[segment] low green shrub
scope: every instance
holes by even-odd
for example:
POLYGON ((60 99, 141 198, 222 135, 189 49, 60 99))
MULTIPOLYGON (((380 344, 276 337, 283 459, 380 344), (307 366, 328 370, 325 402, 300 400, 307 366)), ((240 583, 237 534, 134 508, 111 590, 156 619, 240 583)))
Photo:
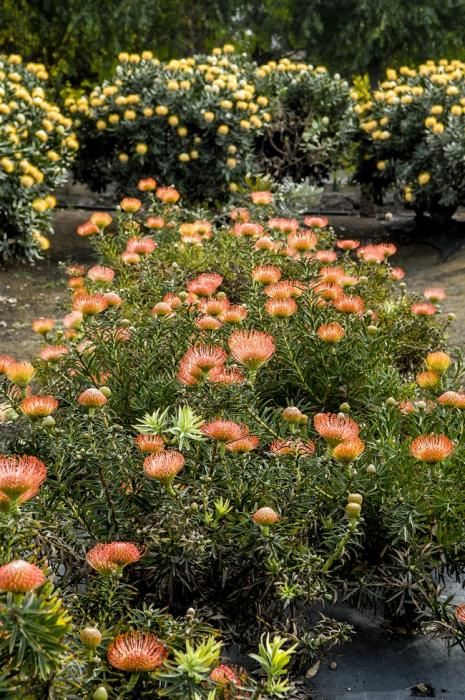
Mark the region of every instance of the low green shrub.
POLYGON ((71 129, 72 120, 62 114, 57 106, 48 101, 45 87, 48 76, 43 64, 23 64, 20 55, 0 56, 0 261, 16 255, 31 258, 37 257, 39 251, 49 248, 48 235, 52 233, 51 213, 56 204, 54 193, 58 184, 63 180, 78 147, 78 143, 71 129))
POLYGON ((0 520, 5 534, 0 555, 1 647, 4 686, 74 698, 104 685, 101 697, 174 697, 178 698, 281 697, 294 693, 287 671, 298 673, 330 646, 349 637, 349 627, 325 614, 325 603, 344 599, 362 607, 384 605, 386 617, 409 626, 437 625, 462 644, 463 635, 452 601, 442 598, 441 576, 463 573, 465 532, 462 498, 463 364, 445 351, 444 334, 453 318, 442 313, 443 289, 427 289, 423 300, 407 292, 402 270, 388 263, 396 248, 387 244, 362 246, 355 240, 337 241, 325 218, 307 217, 304 222, 276 217, 270 192, 257 191, 225 221, 184 208, 177 192, 147 179, 138 184, 145 198, 123 198, 116 217, 97 212, 77 230, 93 242, 100 264, 69 267, 70 310, 58 325, 53 319, 36 319, 33 329, 45 338, 34 366, 3 355, 0 364, 3 417, 16 422, 19 435, 10 452, 34 457, 0 459, 0 520), (238 642, 245 654, 262 638, 258 661, 263 677, 245 660, 246 671, 221 667, 216 626, 227 643, 238 642), (159 638, 119 637, 134 629, 159 638), (25 558, 17 573, 10 561, 25 558))

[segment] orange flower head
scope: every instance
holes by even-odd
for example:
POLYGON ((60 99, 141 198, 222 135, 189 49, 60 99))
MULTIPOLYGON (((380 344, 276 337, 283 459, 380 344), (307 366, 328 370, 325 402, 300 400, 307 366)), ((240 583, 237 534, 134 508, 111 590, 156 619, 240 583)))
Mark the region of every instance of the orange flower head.
POLYGON ((271 265, 256 266, 252 271, 252 279, 257 282, 268 285, 276 283, 281 279, 282 273, 281 269, 279 267, 271 265))
POLYGON ((201 428, 202 433, 215 440, 222 443, 228 443, 239 440, 247 436, 249 431, 246 425, 227 420, 219 419, 203 424, 201 428))
POLYGON ((269 526, 275 524, 279 521, 280 517, 276 511, 270 507, 262 507, 253 513, 252 520, 257 524, 261 526, 269 526))
POLYGON ((124 212, 133 214, 139 211, 142 207, 142 203, 139 199, 131 197, 124 197, 120 202, 120 207, 124 212))
POLYGON ((40 568, 23 560, 14 560, 0 567, 0 590, 4 592, 23 593, 28 593, 33 591, 40 587, 45 583, 46 579, 45 575, 40 568))
POLYGON ((35 496, 46 477, 47 471, 45 466, 42 461, 32 456, 0 455, 0 510, 15 504, 21 504, 35 496))
POLYGON ((162 666, 168 655, 167 651, 156 635, 135 631, 131 631, 119 635, 113 639, 108 648, 107 657, 109 664, 116 669, 133 673, 147 672, 151 672, 162 666))
POLYGON ((207 315, 212 316, 219 316, 229 307, 230 303, 227 298, 205 298, 200 302, 198 307, 201 312, 207 315))
POLYGON ((331 344, 335 344, 339 342, 343 339, 345 335, 345 331, 343 327, 337 322, 332 322, 334 323, 323 324, 318 327, 317 332, 318 337, 325 342, 331 344))
POLYGON ((429 370, 423 372, 417 373, 416 378, 416 382, 420 388, 425 389, 432 389, 436 388, 439 384, 441 379, 440 375, 434 371, 429 370))
POLYGON ((171 306, 168 302, 162 302, 155 304, 151 311, 151 315, 157 317, 162 316, 160 317, 165 317, 173 315, 173 310, 171 306))
POLYGON ((217 318, 213 316, 204 316, 196 321, 196 326, 201 330, 210 331, 214 331, 219 329, 223 325, 221 321, 217 318))
POLYGON ((255 191, 250 194, 253 203, 260 206, 267 205, 271 204, 272 200, 272 193, 269 191, 255 191))
POLYGON ((96 315, 104 311, 108 308, 108 301, 104 294, 97 293, 93 294, 80 294, 75 297, 73 301, 73 311, 80 311, 85 316, 96 315))
POLYGON ((282 300, 278 299, 269 299, 265 304, 265 311, 271 316, 275 318, 287 318, 291 316, 296 313, 298 309, 297 304, 294 299, 291 298, 282 300))
POLYGON ((357 437, 352 439, 346 440, 340 443, 334 447, 332 454, 335 459, 344 463, 349 463, 359 457, 365 451, 365 443, 359 438, 357 437))
POLYGON ((284 300, 295 297, 300 297, 303 293, 303 284, 294 280, 281 280, 277 282, 266 286, 263 291, 269 298, 277 300, 284 300))
POLYGON ((245 306, 241 305, 231 305, 221 313, 220 319, 223 323, 236 324, 240 323, 246 318, 248 314, 248 310, 245 306))
POLYGON ((151 178, 143 178, 138 181, 137 186, 138 189, 143 192, 148 192, 153 191, 157 188, 157 183, 155 179, 151 178))
POLYGON ((276 439, 270 444, 269 448, 271 453, 278 456, 291 456, 310 457, 314 455, 316 450, 314 442, 310 440, 302 441, 303 440, 280 439, 276 439))
POLYGON ((279 249, 279 243, 273 241, 273 239, 268 236, 262 236, 257 239, 254 245, 254 249, 258 251, 259 250, 265 250, 277 252, 279 249))
POLYGON ((184 465, 185 459, 181 452, 174 450, 164 450, 156 454, 151 454, 145 458, 143 467, 146 475, 164 484, 168 484, 172 482, 176 475, 180 472, 184 465))
POLYGON ((441 375, 447 371, 451 364, 452 360, 450 356, 446 353, 442 351, 437 351, 428 354, 425 361, 426 367, 430 370, 436 372, 441 375))
POLYGON ((258 448, 259 444, 259 437, 251 435, 248 435, 244 437, 233 441, 226 444, 226 450, 235 453, 247 453, 253 450, 258 448))
POLYGON ((292 219, 280 217, 275 217, 268 220, 268 226, 272 231, 276 231, 285 235, 288 235, 296 232, 299 227, 299 223, 297 219, 292 219))
POLYGON ((417 302, 412 304, 410 308, 411 312, 416 315, 421 316, 431 316, 437 314, 437 307, 432 304, 428 302, 417 302))
POLYGON ((152 238, 148 237, 140 237, 142 238, 133 237, 128 240, 126 247, 126 252, 135 253, 141 256, 148 255, 150 254, 158 247, 156 242, 152 238))
POLYGON ((31 381, 35 373, 35 369, 31 363, 24 361, 18 362, 14 361, 6 365, 5 372, 7 378, 12 382, 18 386, 24 387, 31 381))
POLYGON ((457 622, 458 622, 463 625, 464 623, 465 625, 465 604, 463 603, 457 606, 455 610, 455 615, 457 622))
POLYGON ((385 261, 385 250, 383 246, 375 244, 363 246, 357 249, 357 256, 369 264, 377 264, 381 263, 385 261))
POLYGON ((426 299, 434 304, 436 304, 446 299, 446 295, 445 290, 441 287, 431 287, 433 288, 428 288, 424 290, 424 296, 426 299))
POLYGON ((34 396, 26 397, 20 404, 20 409, 23 414, 29 417, 34 418, 45 417, 51 415, 58 407, 58 401, 53 396, 47 395, 36 395, 34 396))
POLYGON ((210 680, 219 685, 223 687, 227 687, 229 685, 240 685, 240 679, 236 673, 235 673, 234 669, 227 665, 221 664, 212 670, 210 674, 210 680))
POLYGON ((0 354, 0 375, 2 374, 6 374, 7 367, 15 363, 15 359, 12 356, 4 354, 0 354))
POLYGON ((90 218, 90 222, 95 225, 98 229, 102 230, 109 226, 112 222, 112 217, 109 213, 105 212, 94 212, 90 218))
POLYGON ((275 352, 275 342, 273 336, 261 331, 252 330, 234 331, 227 342, 232 355, 235 360, 246 367, 251 371, 255 371, 272 358, 275 352))
POLYGON ((329 221, 326 217, 310 216, 306 216, 304 219, 304 224, 310 228, 314 227, 320 229, 324 228, 328 225, 329 221))
POLYGON ((231 211, 229 215, 232 221, 238 221, 244 223, 250 221, 250 213, 246 208, 242 207, 243 208, 235 208, 231 211))
POLYGON ((405 272, 402 268, 397 266, 398 267, 393 267, 390 271, 390 276, 392 280, 397 281, 401 281, 405 276, 405 272))
POLYGON ((313 231, 309 230, 305 230, 303 231, 294 231, 288 235, 287 240, 288 246, 298 252, 304 252, 312 250, 316 247, 318 240, 317 236, 313 231))
POLYGON ((50 362, 52 363, 57 362, 69 353, 69 349, 63 345, 49 345, 42 348, 39 353, 39 358, 45 362, 50 362))
POLYGON ((85 390, 79 395, 78 399, 78 403, 86 407, 91 408, 96 408, 104 406, 108 400, 106 396, 97 388, 92 387, 85 390))
POLYGON ((78 236, 84 237, 88 237, 99 233, 99 227, 91 221, 87 221, 77 227, 76 232, 78 236))
POLYGON ((314 425, 315 429, 324 440, 331 446, 335 446, 342 442, 353 439, 358 437, 360 428, 354 420, 348 417, 330 413, 319 413, 314 416, 314 425))
POLYGON ((92 281, 96 283, 105 285, 111 283, 115 277, 115 273, 113 269, 106 267, 102 265, 95 265, 88 270, 87 277, 92 281))
POLYGON ((124 264, 129 265, 136 265, 141 262, 142 258, 141 257, 138 253, 128 251, 124 251, 121 255, 121 260, 124 264))
POLYGON ((186 286, 188 292, 193 293, 199 296, 210 296, 215 293, 223 281, 223 277, 216 273, 203 273, 194 279, 188 282, 186 286))
POLYGON ((45 336, 54 329, 55 325, 54 319, 41 317, 32 321, 32 330, 37 333, 45 336))
POLYGON ((360 245, 360 242, 356 240, 350 239, 341 239, 336 242, 336 246, 340 249, 345 251, 349 251, 357 249, 360 245))
POLYGON ((169 304, 173 310, 178 309, 182 307, 182 301, 179 296, 178 296, 173 293, 169 292, 170 293, 165 294, 162 301, 169 304))
POLYGON ((335 251, 329 250, 320 250, 315 253, 315 259, 322 263, 327 264, 331 264, 337 260, 337 255, 335 251))
POLYGON ((153 434, 140 434, 134 438, 134 441, 139 450, 144 453, 158 454, 164 450, 165 446, 165 442, 162 436, 153 434))
POLYGON ((156 192, 156 196, 165 204, 176 204, 179 200, 181 196, 179 192, 172 186, 168 187, 159 187, 156 192))
POLYGON ((438 403, 446 407, 450 407, 462 409, 465 409, 465 394, 452 391, 447 391, 441 395, 438 399, 438 403))
POLYGON ((145 226, 148 228, 152 230, 159 230, 165 227, 166 223, 164 219, 162 217, 158 216, 156 217, 152 216, 147 218, 145 222, 145 226))
POLYGON ((217 346, 199 345, 188 349, 180 361, 178 376, 179 381, 187 385, 195 385, 205 378, 213 368, 222 368, 227 358, 227 354, 221 347, 217 346))
POLYGON ((213 383, 226 386, 243 383, 245 381, 245 377, 239 369, 235 367, 231 367, 225 368, 223 365, 212 369, 208 375, 208 380, 213 383))
POLYGON ((343 294, 333 301, 334 308, 339 311, 345 313, 351 313, 355 314, 360 315, 364 312, 365 307, 365 303, 362 297, 358 296, 352 296, 343 294))
POLYGON ((249 222, 244 223, 236 223, 232 230, 232 234, 237 237, 258 238, 262 237, 263 231, 263 226, 257 223, 249 222))
POLYGON ((446 436, 442 434, 431 434, 429 435, 423 435, 418 437, 413 440, 410 446, 410 452, 417 460, 429 463, 437 463, 444 460, 451 455, 454 449, 454 443, 446 436))
POLYGON ((119 308, 123 303, 123 301, 119 295, 115 292, 108 292, 104 295, 108 303, 108 307, 113 308, 119 308))
POLYGON ((112 542, 107 544, 103 543, 98 543, 87 552, 86 557, 86 561, 93 569, 106 576, 116 573, 120 573, 125 566, 136 562, 141 558, 142 554, 141 548, 134 544, 129 542, 112 542))

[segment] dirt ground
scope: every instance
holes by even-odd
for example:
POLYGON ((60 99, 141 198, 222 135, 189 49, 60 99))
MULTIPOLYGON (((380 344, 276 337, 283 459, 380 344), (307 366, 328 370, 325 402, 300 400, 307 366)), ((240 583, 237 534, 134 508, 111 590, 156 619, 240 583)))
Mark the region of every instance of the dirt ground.
MULTIPOLYGON (((67 209, 57 212, 55 235, 50 252, 45 260, 33 266, 18 264, 4 270, 0 269, 0 353, 12 354, 21 360, 32 357, 39 346, 39 340, 31 330, 31 320, 41 316, 58 318, 64 314, 68 296, 64 281, 62 262, 90 262, 90 244, 74 234, 76 226, 88 218, 89 211, 78 209, 67 209)), ((403 266, 407 273, 406 281, 411 289, 420 292, 428 286, 444 286, 448 296, 444 306, 446 310, 455 312, 458 318, 451 327, 450 339, 453 345, 465 343, 465 248, 453 254, 447 262, 441 262, 440 254, 431 246, 410 243, 400 246, 397 255, 392 259, 394 263, 403 266)), ((364 238, 376 237, 381 231, 380 223, 374 219, 365 219, 338 216, 329 218, 340 235, 364 238)))

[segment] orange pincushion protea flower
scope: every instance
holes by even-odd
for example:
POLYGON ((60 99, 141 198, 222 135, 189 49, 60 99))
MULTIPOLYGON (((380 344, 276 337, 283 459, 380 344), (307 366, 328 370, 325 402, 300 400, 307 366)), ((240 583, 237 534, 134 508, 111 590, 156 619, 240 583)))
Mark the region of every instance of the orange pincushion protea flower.
POLYGON ((236 223, 232 229, 232 234, 237 237, 258 238, 262 237, 263 231, 263 226, 257 223, 249 222, 243 223, 236 223))
POLYGON ((121 200, 119 205, 122 210, 127 213, 135 213, 141 209, 143 203, 139 199, 131 197, 126 197, 121 200))
POLYGON ((37 319, 33 320, 31 325, 33 331, 40 334, 45 335, 53 330, 55 326, 55 322, 54 319, 41 317, 37 319))
POLYGON ((265 304, 265 311, 271 316, 275 318, 286 318, 291 316, 296 313, 298 309, 297 304, 294 299, 290 298, 286 299, 269 299, 265 304))
POLYGON ((26 593, 31 592, 44 584, 46 580, 46 576, 40 568, 23 560, 14 560, 0 567, 0 590, 5 592, 22 593, 26 593))
POLYGON ((150 216, 152 217, 148 217, 145 223, 145 226, 150 229, 155 230, 159 230, 165 227, 165 221, 162 217, 158 216, 156 217, 150 216))
POLYGON ((135 253, 142 256, 144 255, 148 255, 154 251, 157 247, 157 243, 153 239, 149 237, 144 237, 140 238, 132 238, 128 240, 126 247, 126 252, 135 253))
POLYGON ((249 431, 247 426, 228 420, 218 419, 200 426, 201 432, 213 439, 223 443, 227 443, 239 440, 247 436, 249 431))
POLYGON ((226 450, 235 453, 247 453, 255 449, 259 446, 259 437, 251 435, 247 435, 246 437, 226 443, 226 450))
MULTIPOLYGON (((241 687, 241 680, 240 678, 232 667, 224 664, 221 664, 212 670, 209 677, 211 681, 224 688, 231 685, 237 686, 241 687)), ((225 700, 231 696, 225 694, 225 695, 225 700)))
POLYGON ((465 394, 452 391, 447 391, 441 395, 438 399, 438 403, 444 406, 462 409, 465 409, 465 394))
POLYGON ((257 524, 264 526, 268 526, 274 524, 278 522, 280 518, 278 514, 270 507, 262 507, 256 511, 252 516, 252 520, 257 524))
POLYGON ((263 291, 270 299, 284 300, 295 297, 301 296, 303 293, 302 283, 291 280, 280 280, 280 281, 266 286, 263 291))
POLYGON ((262 236, 257 239, 254 245, 254 249, 258 251, 259 250, 266 250, 276 252, 278 252, 281 244, 279 242, 273 241, 273 239, 268 236, 262 236))
POLYGON ((63 357, 69 353, 69 349, 63 345, 49 345, 42 348, 39 353, 39 358, 46 362, 57 362, 63 357))
POLYGON ((411 312, 416 315, 421 316, 431 316, 437 313, 437 307, 430 303, 426 302, 417 302, 412 304, 410 308, 411 312))
POLYGON ((119 635, 110 643, 107 654, 108 661, 110 665, 119 670, 135 673, 146 672, 151 672, 162 666, 168 655, 167 651, 156 635, 144 633, 137 631, 131 631, 119 635))
POLYGON ((111 268, 101 265, 95 265, 89 269, 87 273, 87 277, 92 281, 96 283, 106 284, 112 282, 115 276, 115 271, 111 268))
POLYGON ((103 575, 109 575, 121 572, 124 567, 130 564, 137 562, 142 556, 142 551, 137 545, 127 542, 113 542, 106 544, 102 543, 98 543, 87 552, 86 557, 87 564, 103 575))
POLYGON ((358 437, 360 428, 354 420, 348 417, 330 413, 319 413, 314 416, 314 425, 315 429, 319 434, 329 445, 334 446, 344 441, 353 439, 358 437))
POLYGON ((424 297, 429 301, 435 304, 446 299, 446 295, 445 290, 441 287, 432 287, 424 290, 424 297))
POLYGON ((215 293, 217 289, 221 284, 223 280, 223 277, 217 273, 204 273, 187 283, 186 287, 188 292, 194 293, 199 296, 209 296, 215 293))
POLYGON ((272 284, 278 282, 282 276, 282 272, 279 267, 271 265, 256 266, 252 271, 252 279, 257 282, 264 284, 272 284))
POLYGON ((217 330, 222 326, 222 322, 215 317, 211 316, 204 316, 196 321, 196 325, 199 329, 204 330, 212 331, 217 330))
POLYGON ((168 484, 172 482, 175 477, 183 467, 185 462, 185 458, 180 452, 173 450, 164 450, 156 454, 151 454, 145 458, 143 467, 146 475, 161 482, 163 484, 168 484))
POLYGON ((104 294, 97 293, 93 294, 79 294, 73 299, 73 311, 80 311, 84 316, 89 315, 95 315, 106 310, 108 306, 108 301, 104 294))
POLYGON ((423 372, 417 373, 416 378, 416 382, 420 388, 425 389, 433 389, 437 387, 440 383, 441 379, 440 375, 436 372, 428 370, 423 372))
POLYGON ((402 268, 397 266, 398 267, 393 267, 390 271, 390 276, 392 280, 397 281, 401 281, 405 276, 405 272, 402 268))
POLYGON ((360 242, 356 240, 350 239, 341 239, 343 240, 338 240, 336 243, 336 247, 337 247, 342 250, 347 251, 355 250, 356 249, 360 246, 360 242))
POLYGON ((46 477, 47 471, 44 463, 35 457, 31 456, 0 455, 0 509, 7 508, 11 505, 23 503, 35 496, 46 477))
POLYGON ((222 368, 227 358, 227 354, 221 347, 217 346, 201 345, 188 349, 180 361, 178 375, 178 379, 181 383, 192 386, 197 384, 203 379, 209 376, 209 372, 214 368, 222 368))
POLYGON ((243 207, 238 207, 240 208, 235 208, 231 211, 229 215, 231 220, 235 221, 246 222, 250 220, 250 215, 249 210, 243 207))
POLYGON ((358 296, 351 296, 343 294, 333 301, 333 306, 339 311, 345 313, 352 313, 360 315, 364 312, 365 307, 365 303, 362 297, 358 296))
POLYGON ((99 233, 99 227, 91 221, 87 221, 77 227, 76 230, 77 235, 84 237, 88 237, 99 233))
POLYGON ((324 228, 328 225, 329 221, 326 217, 312 216, 306 216, 304 219, 304 224, 310 228, 314 227, 317 228, 324 228))
POLYGON ((236 324, 242 322, 246 318, 248 314, 248 310, 245 306, 241 305, 231 305, 221 313, 220 320, 224 323, 236 324))
POLYGON ((269 446, 270 452, 279 456, 291 456, 310 457, 315 454, 316 448, 313 441, 309 440, 275 439, 269 446))
POLYGON ((228 367, 220 366, 212 369, 208 375, 208 381, 217 384, 226 385, 239 384, 245 382, 245 377, 241 371, 236 367, 228 367))
POLYGON ((294 232, 298 230, 299 226, 297 219, 292 219, 279 217, 275 217, 268 220, 268 227, 274 231, 278 231, 286 235, 294 232))
POLYGON ((340 342, 345 335, 345 330, 339 323, 335 322, 334 323, 324 324, 320 325, 317 330, 317 334, 320 339, 327 343, 334 344, 340 342))
POLYGON ((158 454, 165 449, 165 442, 162 436, 158 435, 142 434, 135 437, 134 440, 135 444, 141 452, 146 453, 158 454))
POLYGON ((363 453, 365 449, 365 443, 359 438, 358 437, 344 441, 335 446, 332 453, 333 457, 339 461, 346 463, 353 461, 363 453))
POLYGON ((173 310, 170 304, 162 301, 155 304, 151 311, 151 315, 158 317, 167 317, 173 315, 173 310))
POLYGON ((153 191, 157 188, 157 183, 155 179, 153 178, 143 178, 138 181, 137 186, 138 189, 143 192, 153 191))
POLYGON ((318 240, 316 235, 313 231, 307 230, 309 231, 295 231, 289 234, 287 238, 288 246, 298 252, 304 252, 312 250, 316 247, 318 240))
POLYGON ((275 352, 275 342, 273 336, 261 331, 251 330, 245 331, 235 331, 229 338, 228 343, 231 353, 235 360, 252 371, 256 371, 265 363, 271 359, 275 352))
POLYGON ((272 193, 269 191, 255 191, 250 194, 253 203, 257 205, 266 205, 271 204, 272 200, 272 193))
POLYGON ((330 264, 337 260, 337 254, 335 251, 327 250, 320 250, 315 253, 315 259, 321 262, 326 264, 330 264))
POLYGON ((436 372, 441 375, 445 373, 450 366, 452 360, 450 356, 446 353, 442 351, 436 351, 428 354, 425 361, 428 370, 436 372))
POLYGON ((446 436, 442 434, 437 435, 433 434, 420 436, 414 439, 410 446, 410 452, 417 460, 429 463, 437 463, 444 460, 451 455, 454 449, 454 443, 446 436))
POLYGON ((230 301, 226 298, 208 298, 200 301, 198 308, 201 312, 207 315, 214 316, 219 316, 223 312, 230 306, 230 301))
POLYGON ((82 405, 90 408, 94 408, 101 407, 106 404, 108 400, 106 396, 97 388, 92 387, 88 389, 83 391, 78 397, 78 402, 82 405))
POLYGON ((27 386, 35 374, 35 370, 31 363, 25 361, 19 362, 14 361, 6 364, 5 371, 7 378, 15 384, 22 387, 27 386))
POLYGON ((329 266, 321 268, 319 275, 322 279, 323 282, 339 284, 342 279, 346 276, 346 272, 343 267, 335 266, 329 266))
POLYGON ((141 256, 137 253, 128 251, 124 251, 121 255, 121 261, 124 263, 128 265, 136 265, 141 262, 141 256))
POLYGON ((174 204, 178 202, 181 196, 179 192, 172 186, 168 187, 159 187, 156 191, 156 195, 163 203, 168 204, 174 204))
POLYGON ((10 365, 15 363, 15 359, 12 356, 4 354, 0 354, 0 375, 2 374, 6 374, 7 367, 10 365))
POLYGON ((108 306, 112 308, 119 308, 123 303, 123 301, 119 295, 115 292, 108 292, 104 295, 108 303, 108 306))
POLYGON ((19 407, 22 413, 31 418, 45 417, 51 415, 58 407, 58 401, 53 396, 47 395, 40 396, 39 394, 35 396, 31 396, 26 398, 21 402, 19 407))
POLYGON ((90 222, 95 225, 99 229, 103 229, 109 226, 112 222, 112 217, 109 213, 105 212, 94 212, 90 218, 90 222))
POLYGON ((463 603, 459 605, 458 605, 455 610, 455 615, 457 622, 458 622, 463 625, 464 623, 465 625, 465 604, 463 603))

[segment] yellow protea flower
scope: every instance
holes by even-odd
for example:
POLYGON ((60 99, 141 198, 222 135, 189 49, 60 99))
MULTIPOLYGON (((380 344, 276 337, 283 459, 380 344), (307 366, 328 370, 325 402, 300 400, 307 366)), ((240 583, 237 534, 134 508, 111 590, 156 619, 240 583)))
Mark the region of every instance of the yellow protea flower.
POLYGON ((29 175, 22 175, 20 178, 20 182, 23 188, 28 188, 32 187, 35 183, 34 179, 29 175))
POLYGON ((445 128, 443 123, 441 122, 437 122, 433 127, 433 133, 440 135, 443 133, 445 128))
POLYGON ((219 126, 217 130, 217 133, 221 135, 227 135, 229 132, 229 127, 226 125, 223 124, 219 126))
POLYGON ((168 122, 170 126, 174 127, 178 126, 179 122, 179 118, 175 115, 170 115, 168 119, 168 122))
POLYGON ((0 159, 0 166, 5 173, 9 174, 15 171, 15 165, 13 161, 6 157, 4 157, 0 159))
POLYGON ((50 240, 38 231, 34 230, 31 234, 31 238, 37 243, 39 248, 44 251, 49 249, 50 247, 50 240))
POLYGON ((97 119, 96 126, 97 130, 105 130, 107 126, 107 124, 104 120, 100 119, 98 121, 97 119))
POLYGON ((213 122, 215 119, 215 113, 211 111, 205 111, 203 115, 203 119, 208 122, 213 122))
POLYGON ((31 205, 32 209, 38 213, 42 213, 46 211, 47 209, 47 204, 44 200, 40 199, 34 199, 31 205))
POLYGON ((181 162, 188 162, 190 161, 190 157, 189 153, 187 153, 183 152, 178 155, 178 160, 181 162))
POLYGON ((183 138, 187 136, 188 132, 188 130, 186 127, 182 126, 183 127, 179 127, 177 130, 178 135, 183 138))
POLYGON ((386 161, 378 161, 376 164, 377 169, 380 171, 384 171, 386 168, 386 161))
POLYGON ((427 185, 431 178, 431 174, 429 172, 425 171, 425 172, 420 173, 417 178, 417 180, 420 186, 421 186, 427 185))
POLYGON ((129 158, 128 154, 127 154, 123 152, 119 154, 118 155, 118 160, 122 163, 124 164, 128 162, 129 158))
POLYGON ((148 148, 147 144, 143 143, 137 143, 135 149, 137 154, 141 155, 145 155, 147 153, 148 149, 148 148))
POLYGON ((195 160, 199 158, 199 153, 198 151, 194 149, 195 150, 191 150, 189 155, 192 160, 195 160))
POLYGON ((167 115, 169 111, 168 107, 167 107, 163 105, 159 105, 155 107, 155 113, 159 116, 165 116, 167 115))

